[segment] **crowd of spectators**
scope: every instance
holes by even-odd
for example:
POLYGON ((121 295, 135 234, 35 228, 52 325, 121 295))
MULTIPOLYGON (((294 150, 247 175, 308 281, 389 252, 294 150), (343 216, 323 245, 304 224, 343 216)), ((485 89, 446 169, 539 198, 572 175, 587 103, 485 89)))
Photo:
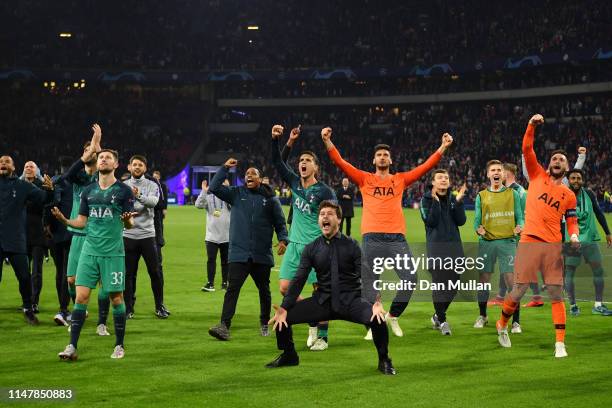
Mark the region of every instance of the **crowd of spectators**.
POLYGON ((349 0, 276 1, 194 0, 120 0, 66 0, 59 2, 23 0, 0 3, 0 67, 209 70, 220 69, 275 69, 323 67, 397 67, 445 62, 482 61, 491 58, 527 55, 536 52, 562 52, 589 47, 607 47, 612 37, 612 6, 608 0, 570 0, 561 2, 546 0, 495 2, 484 0, 433 1, 365 0, 357 4, 349 0), (248 25, 258 26, 259 30, 247 30, 248 25), (61 32, 70 33, 72 37, 59 37, 61 32))
POLYGON ((81 155, 84 143, 92 137, 91 125, 99 122, 103 131, 103 146, 117 150, 120 155, 121 171, 125 171, 125 166, 132 154, 139 154, 147 156, 150 170, 159 169, 164 176, 172 174, 184 166, 194 148, 199 142, 204 131, 205 117, 208 107, 197 97, 179 90, 157 89, 144 89, 140 87, 113 87, 88 85, 84 88, 74 88, 72 84, 45 88, 40 84, 17 83, 10 86, 0 86, 0 152, 11 155, 19 169, 28 160, 34 160, 43 171, 53 174, 59 170, 59 158, 68 156, 75 159, 81 155))
MULTIPOLYGON (((330 125, 334 130, 332 139, 345 159, 360 169, 372 171, 373 146, 384 142, 392 147, 393 171, 406 171, 423 162, 439 145, 442 133, 449 132, 455 137, 455 145, 445 156, 439 165, 450 170, 452 181, 457 188, 465 181, 469 187, 468 198, 473 199, 486 182, 485 163, 492 158, 520 165, 522 137, 529 117, 535 113, 542 113, 548 121, 538 134, 535 148, 540 162, 546 165, 552 150, 560 148, 566 149, 571 165, 575 162, 579 145, 588 148, 586 167, 587 182, 603 200, 604 189, 610 191, 612 176, 612 155, 608 143, 612 138, 612 95, 607 94, 598 96, 579 96, 532 99, 533 100, 428 105, 337 108, 271 109, 234 110, 222 109, 215 116, 226 123, 248 122, 261 124, 256 134, 231 135, 213 134, 205 151, 212 152, 224 151, 229 156, 240 152, 244 156, 241 171, 252 165, 257 166, 278 185, 283 186, 270 161, 269 142, 271 125, 279 122, 288 129, 301 123, 304 130, 294 149, 291 165, 296 166, 298 153, 302 150, 314 150, 320 158, 322 180, 333 186, 339 186, 343 174, 329 161, 320 138, 320 128, 330 125)), ((428 181, 425 177, 407 191, 404 202, 407 206, 421 198, 428 181)), ((520 183, 527 185, 526 180, 519 174, 520 183)))

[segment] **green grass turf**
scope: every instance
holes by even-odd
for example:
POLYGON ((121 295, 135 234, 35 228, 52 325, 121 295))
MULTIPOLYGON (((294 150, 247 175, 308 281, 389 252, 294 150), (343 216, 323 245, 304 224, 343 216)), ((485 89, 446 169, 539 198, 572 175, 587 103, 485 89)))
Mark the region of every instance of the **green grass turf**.
MULTIPOLYGON (((40 310, 41 326, 29 327, 16 309, 20 303, 16 281, 10 267, 5 267, 0 293, 0 387, 9 388, 72 388, 78 405, 127 407, 138 406, 186 407, 191 406, 363 406, 462 407, 511 405, 518 406, 609 406, 610 367, 612 363, 608 340, 612 337, 612 319, 589 315, 590 303, 583 304, 583 315, 577 318, 568 317, 567 345, 570 357, 559 361, 553 358, 554 334, 549 307, 522 310, 523 335, 512 335, 513 349, 499 348, 493 324, 481 331, 471 328, 478 312, 474 303, 456 303, 451 306, 448 317, 453 329, 452 337, 444 337, 430 328, 431 303, 412 302, 400 321, 405 333, 403 338, 391 337, 390 353, 398 373, 396 377, 385 377, 376 371, 376 354, 372 343, 363 340, 364 327, 344 322, 332 322, 330 326, 330 350, 318 353, 305 351, 306 325, 297 326, 294 333, 301 360, 300 367, 267 370, 263 366, 277 355, 274 337, 263 338, 258 335, 258 297, 253 283, 249 280, 243 289, 232 329, 232 341, 222 343, 207 335, 207 328, 218 322, 224 292, 206 293, 200 291, 204 278, 204 212, 191 207, 170 209, 166 222, 167 245, 164 249, 165 289, 166 304, 173 314, 167 321, 158 320, 153 314, 152 296, 144 264, 140 266, 135 319, 128 321, 126 339, 126 359, 117 361, 109 359, 114 343, 114 336, 102 338, 95 335, 97 307, 94 293, 89 318, 83 329, 79 345, 80 360, 75 363, 59 362, 57 355, 69 341, 67 330, 51 321, 57 309, 52 262, 44 265, 44 285, 40 310)), ((406 210, 408 242, 424 242, 424 228, 416 210, 406 210)), ((64 402, 6 404, 1 399, 0 406, 64 406, 64 402)), ((467 226, 461 230, 466 241, 475 240, 469 225, 474 214, 469 213, 467 226)), ((274 303, 279 304, 276 268, 271 280, 274 303)), ((491 308, 489 317, 496 320, 500 308, 491 308)), ((359 233, 360 208, 353 229, 359 233)))

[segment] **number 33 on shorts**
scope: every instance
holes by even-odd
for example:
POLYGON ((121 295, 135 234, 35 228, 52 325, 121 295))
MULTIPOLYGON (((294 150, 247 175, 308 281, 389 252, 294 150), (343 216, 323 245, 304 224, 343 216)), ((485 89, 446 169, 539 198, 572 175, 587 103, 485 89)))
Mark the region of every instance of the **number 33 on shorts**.
POLYGON ((111 272, 111 277, 112 277, 111 281, 111 285, 121 285, 123 282, 123 272, 111 272))

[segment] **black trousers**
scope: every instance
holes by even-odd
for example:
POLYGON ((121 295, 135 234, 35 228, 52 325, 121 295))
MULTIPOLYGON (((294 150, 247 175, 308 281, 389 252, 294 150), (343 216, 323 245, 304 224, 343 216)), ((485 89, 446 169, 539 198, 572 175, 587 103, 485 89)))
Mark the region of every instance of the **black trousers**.
POLYGON ((156 308, 159 308, 163 302, 163 285, 161 275, 159 269, 159 264, 156 241, 154 237, 151 238, 137 239, 124 238, 126 270, 126 285, 124 295, 127 312, 133 312, 134 308, 136 281, 139 260, 143 256, 151 282, 151 287, 153 292, 156 308))
POLYGON ((32 287, 31 276, 29 272, 28 258, 27 254, 9 252, 5 252, 0 247, 0 282, 2 278, 2 271, 4 263, 4 259, 7 258, 12 266, 19 283, 19 289, 22 300, 22 306, 26 309, 31 309, 32 305, 31 301, 32 299, 32 287))
POLYGON ((343 217, 340 224, 340 232, 342 232, 344 222, 346 219, 346 235, 349 236, 351 235, 351 223, 352 217, 343 217))
POLYGON ((161 278, 162 288, 164 284, 163 264, 162 249, 162 245, 159 244, 159 239, 156 239, 157 245, 156 244, 158 262, 158 266, 159 272, 161 278))
POLYGON ((56 289, 59 305, 59 310, 67 313, 70 300, 70 296, 68 291, 67 274, 68 255, 70 250, 71 240, 67 240, 67 241, 56 243, 52 246, 51 254, 54 260, 56 271, 56 289))
MULTIPOLYGON (((378 294, 374 286, 375 280, 381 279, 381 275, 374 273, 375 263, 375 258, 394 258, 398 255, 402 257, 406 256, 412 259, 412 254, 403 234, 371 233, 367 233, 363 235, 362 244, 363 255, 362 260, 362 296, 371 303, 374 303, 378 294)), ((389 312, 393 317, 400 317, 407 307, 413 292, 411 289, 397 290, 392 302, 389 312)), ((417 278, 416 274, 412 270, 410 264, 408 269, 394 269, 398 278, 403 281, 416 282, 417 278)))
POLYGON ((439 321, 442 323, 446 321, 446 312, 457 293, 457 289, 448 289, 449 282, 458 282, 460 279, 460 275, 454 272, 454 270, 442 269, 440 270, 431 270, 432 278, 432 282, 437 284, 441 283, 445 285, 445 290, 432 290, 432 298, 435 311, 439 321))
POLYGON ((250 261, 245 263, 237 262, 233 262, 229 263, 228 279, 228 287, 225 294, 221 318, 221 322, 225 324, 228 328, 231 326, 231 321, 235 313, 236 308, 240 291, 247 277, 250 275, 259 291, 260 309, 260 322, 262 325, 268 323, 270 316, 271 305, 270 276, 271 265, 258 264, 250 261))
POLYGON ((372 331, 373 340, 378 353, 379 359, 388 358, 388 347, 389 339, 387 326, 385 322, 380 323, 375 319, 371 322, 372 312, 372 304, 361 297, 354 300, 348 305, 341 305, 339 311, 334 311, 331 306, 331 300, 327 300, 323 304, 319 304, 315 298, 310 297, 296 303, 287 313, 287 323, 289 327, 283 327, 281 331, 278 325, 276 331, 277 345, 278 349, 291 353, 295 351, 292 335, 292 325, 302 323, 307 323, 315 321, 344 320, 368 326, 372 331))
POLYGON ((31 273, 32 293, 32 304, 38 304, 43 283, 43 265, 46 249, 44 246, 28 246, 28 259, 29 263, 28 267, 31 273))
POLYGON ((227 282, 228 278, 228 255, 229 243, 221 243, 219 244, 207 241, 206 240, 207 264, 207 278, 209 282, 214 284, 215 277, 216 273, 216 265, 217 253, 220 252, 221 266, 222 282, 227 282))

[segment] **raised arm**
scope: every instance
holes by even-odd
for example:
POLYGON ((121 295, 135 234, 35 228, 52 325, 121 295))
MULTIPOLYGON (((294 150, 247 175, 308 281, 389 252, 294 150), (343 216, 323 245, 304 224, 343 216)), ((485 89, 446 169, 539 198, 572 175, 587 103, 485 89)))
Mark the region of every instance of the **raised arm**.
POLYGON ((586 154, 587 150, 586 147, 581 146, 578 150, 578 155, 577 160, 574 166, 574 169, 581 169, 584 167, 586 160, 586 154))
POLYGON ((447 148, 453 143, 453 138, 449 133, 444 133, 440 147, 423 163, 417 167, 407 172, 398 173, 404 178, 404 183, 406 187, 413 183, 419 179, 436 166, 439 162, 447 148))
POLYGON ((199 209, 204 209, 208 211, 208 199, 207 201, 208 185, 207 180, 203 180, 201 184, 201 191, 197 198, 195 203, 195 207, 199 209))
POLYGON ((339 152, 331 141, 332 129, 328 127, 321 130, 322 139, 327 149, 329 157, 334 163, 338 167, 346 174, 349 179, 359 187, 363 185, 365 181, 365 178, 368 173, 358 169, 353 166, 342 158, 339 152))
MULTIPOLYGON (((300 181, 300 177, 291 170, 285 161, 282 160, 279 148, 279 140, 284 130, 282 126, 278 125, 274 125, 272 129, 271 149, 272 153, 272 160, 273 164, 281 176, 282 179, 291 186, 296 186, 300 181)), ((299 127, 291 131, 292 133, 297 132, 299 133, 299 127)))
POLYGON ((526 173, 531 181, 532 180, 541 175, 546 173, 543 167, 538 163, 534 148, 534 140, 536 127, 544 123, 544 119, 542 115, 536 113, 530 120, 523 138, 522 149, 525 167, 527 171, 526 173))
POLYGON ((230 157, 226 162, 219 170, 215 175, 212 180, 209 188, 212 193, 219 198, 224 201, 230 204, 233 204, 234 196, 232 189, 227 186, 223 185, 223 182, 227 177, 230 168, 237 166, 237 160, 230 157))

